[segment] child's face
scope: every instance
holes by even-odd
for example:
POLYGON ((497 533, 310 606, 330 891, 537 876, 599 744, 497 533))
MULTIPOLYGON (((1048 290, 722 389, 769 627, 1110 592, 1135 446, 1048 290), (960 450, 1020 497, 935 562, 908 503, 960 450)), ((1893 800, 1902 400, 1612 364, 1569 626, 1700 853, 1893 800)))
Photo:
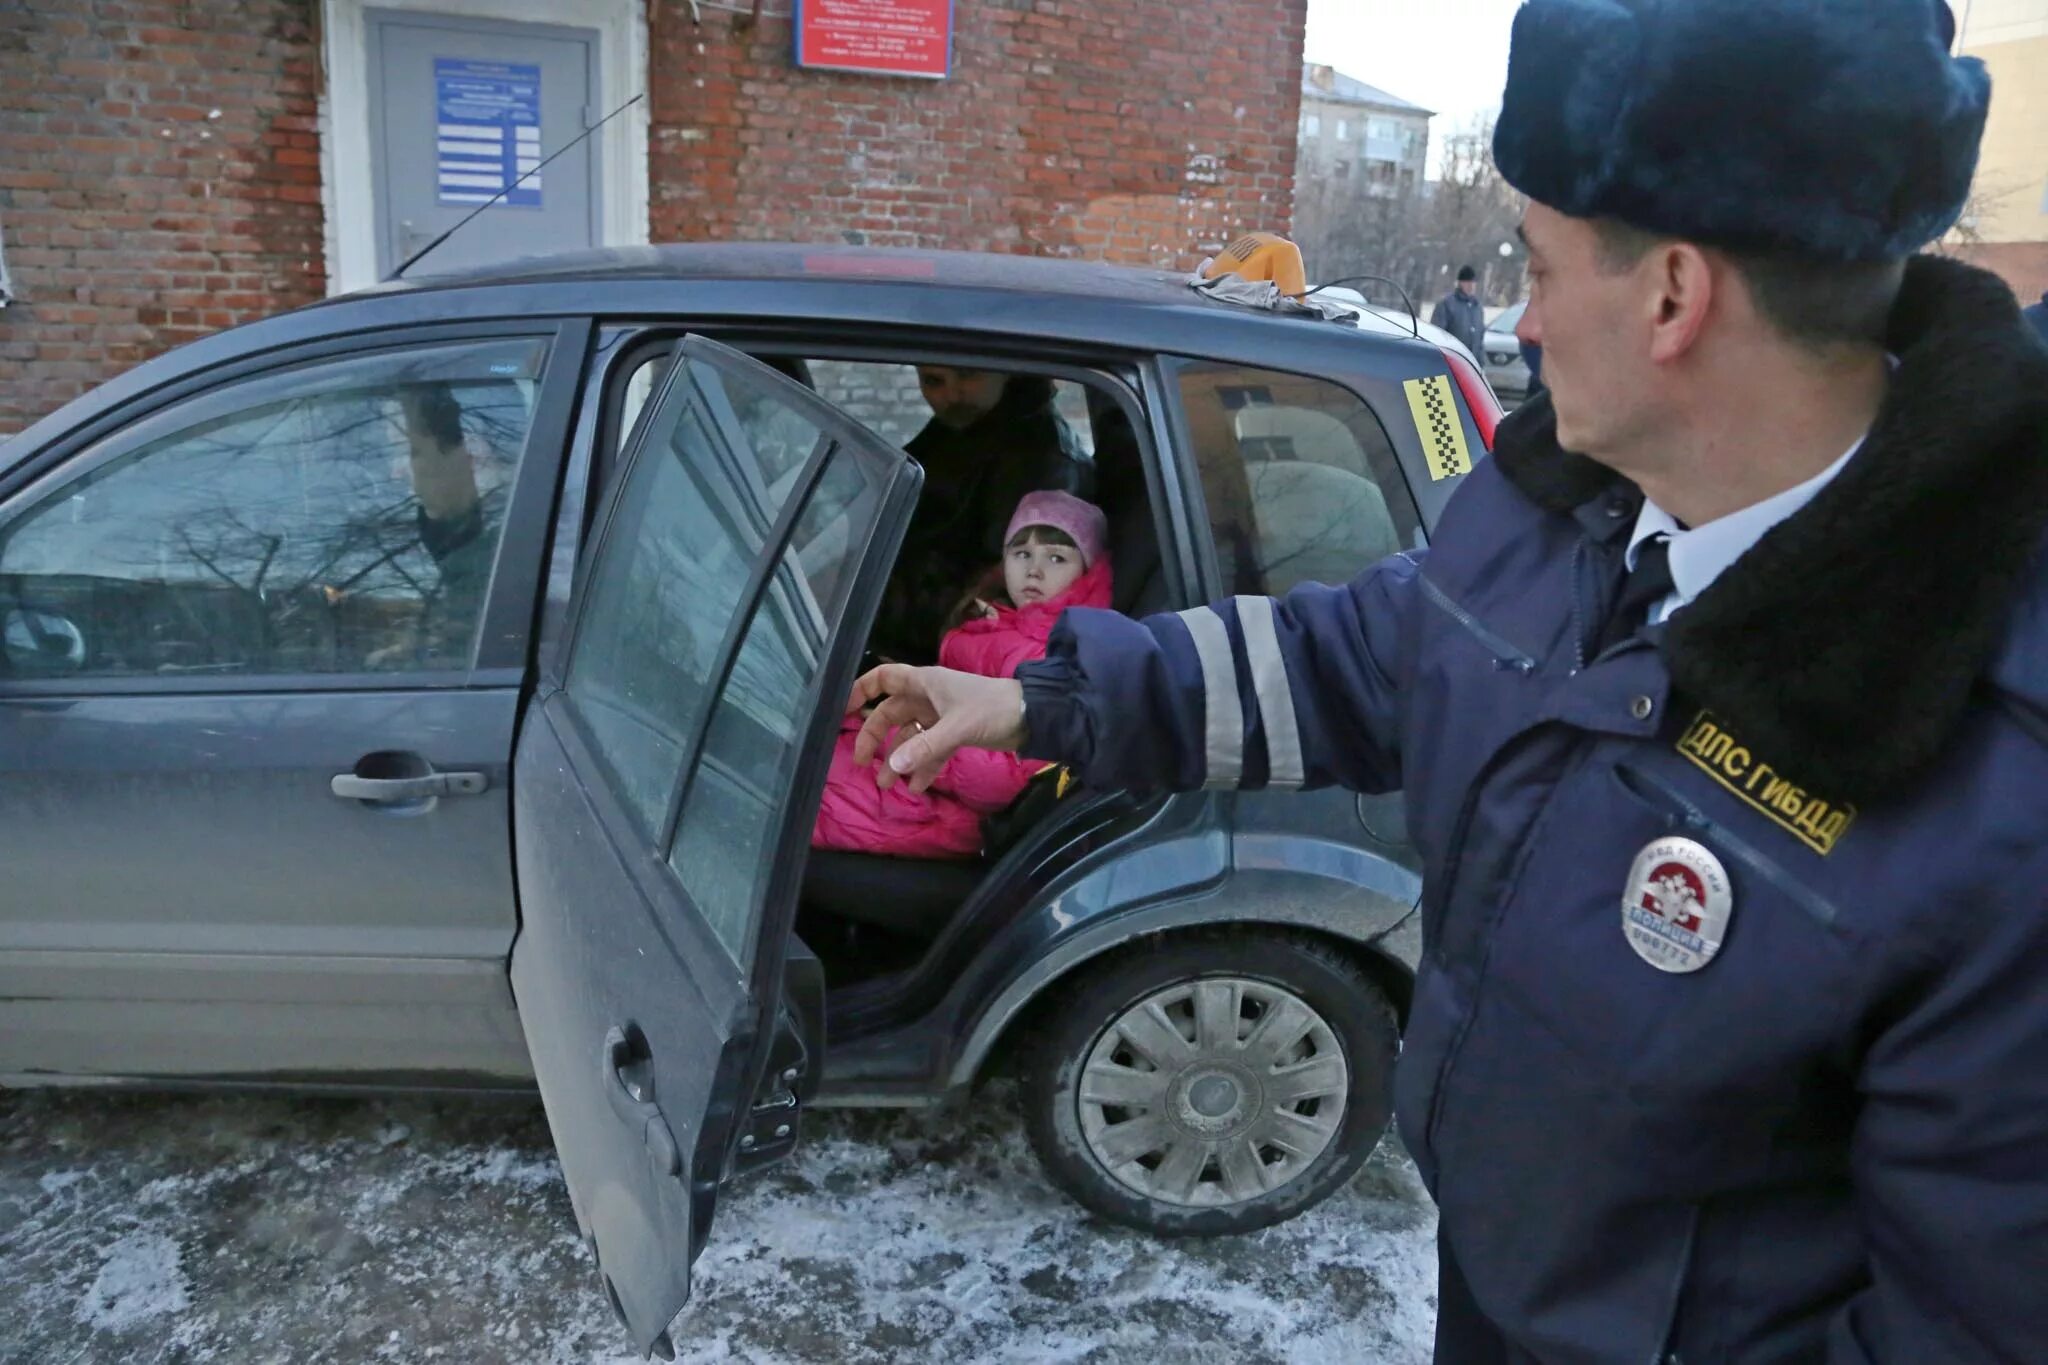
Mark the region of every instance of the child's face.
POLYGON ((1041 543, 1041 536, 1026 532, 1021 543, 1005 549, 1003 568, 1006 589, 1011 601, 1019 607, 1056 598, 1074 583, 1085 570, 1080 551, 1071 545, 1041 543))

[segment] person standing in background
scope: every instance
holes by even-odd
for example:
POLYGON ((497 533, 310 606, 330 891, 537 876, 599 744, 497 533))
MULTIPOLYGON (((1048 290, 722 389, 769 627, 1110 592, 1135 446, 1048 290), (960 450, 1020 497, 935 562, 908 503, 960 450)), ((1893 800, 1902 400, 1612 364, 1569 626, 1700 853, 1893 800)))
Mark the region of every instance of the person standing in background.
POLYGON ((1453 333, 1474 357, 1482 356, 1485 328, 1484 309, 1477 295, 1477 271, 1467 264, 1458 271, 1456 289, 1437 303, 1430 320, 1431 324, 1453 333))

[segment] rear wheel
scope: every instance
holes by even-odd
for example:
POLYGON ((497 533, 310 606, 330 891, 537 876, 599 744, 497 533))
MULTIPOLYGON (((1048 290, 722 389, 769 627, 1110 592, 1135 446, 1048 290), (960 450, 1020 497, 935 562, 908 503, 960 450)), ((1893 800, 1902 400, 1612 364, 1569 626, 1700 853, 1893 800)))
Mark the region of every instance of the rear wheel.
POLYGON ((1086 973, 1055 1002, 1024 1063, 1026 1127, 1043 1164, 1058 1184, 1085 1206, 1118 1222, 1168 1237, 1248 1232, 1293 1217, 1343 1185, 1369 1156, 1384 1131, 1391 1108, 1391 1073, 1399 1041, 1394 1010, 1379 985, 1342 952, 1311 939, 1241 932, 1178 937, 1122 955, 1086 973))

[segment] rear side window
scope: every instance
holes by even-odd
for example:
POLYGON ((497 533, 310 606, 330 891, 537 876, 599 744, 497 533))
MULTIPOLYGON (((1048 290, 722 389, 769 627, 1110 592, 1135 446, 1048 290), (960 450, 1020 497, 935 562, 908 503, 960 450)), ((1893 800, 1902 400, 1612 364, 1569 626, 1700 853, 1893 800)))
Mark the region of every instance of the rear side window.
POLYGON ((1179 369, 1180 395, 1200 475, 1223 584, 1230 594, 1281 595, 1302 582, 1344 583, 1380 559, 1422 543, 1420 517, 1384 428, 1368 405, 1350 390, 1326 380, 1232 365, 1190 361, 1179 369))

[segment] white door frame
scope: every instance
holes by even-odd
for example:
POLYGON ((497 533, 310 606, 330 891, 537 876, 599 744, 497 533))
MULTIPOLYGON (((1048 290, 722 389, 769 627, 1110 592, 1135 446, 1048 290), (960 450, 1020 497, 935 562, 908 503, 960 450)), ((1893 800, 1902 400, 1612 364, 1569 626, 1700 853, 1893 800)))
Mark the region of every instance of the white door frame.
MULTIPOLYGON (((325 91, 320 102, 322 182, 328 295, 377 284, 376 218, 369 97, 370 77, 366 9, 391 10, 596 29, 598 33, 600 82, 596 100, 600 118, 647 88, 647 35, 643 0, 322 0, 325 91)), ((634 245, 648 242, 648 102, 644 99, 594 135, 600 150, 599 241, 606 245, 634 245)))

